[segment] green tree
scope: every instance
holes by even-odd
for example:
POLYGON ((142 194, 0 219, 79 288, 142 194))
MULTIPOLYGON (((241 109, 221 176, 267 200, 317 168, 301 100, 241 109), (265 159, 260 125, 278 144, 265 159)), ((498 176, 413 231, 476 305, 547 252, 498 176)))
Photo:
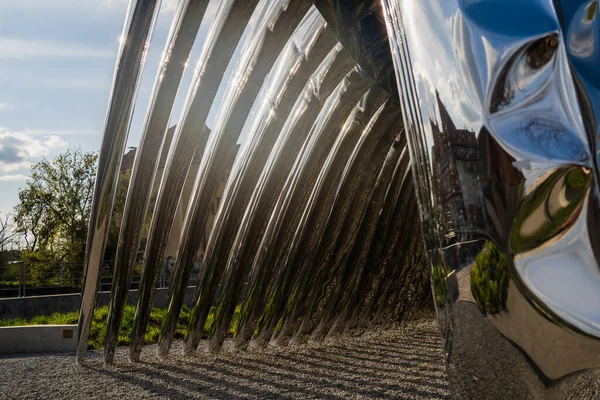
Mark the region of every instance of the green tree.
MULTIPOLYGON (((19 191, 19 203, 15 208, 15 233, 21 235, 24 249, 21 253, 21 261, 28 266, 30 279, 34 284, 45 283, 56 283, 62 267, 63 278, 73 278, 81 275, 84 258, 96 170, 97 152, 85 153, 78 148, 66 152, 49 161, 43 160, 34 166, 25 188, 19 191)), ((115 256, 131 172, 130 170, 119 171, 118 185, 114 202, 105 255, 106 261, 113 261, 115 256)), ((156 187, 154 190, 143 236, 146 236, 156 195, 156 187)))
POLYGON ((19 203, 15 208, 15 231, 22 236, 25 249, 22 253, 22 260, 30 266, 32 280, 47 280, 52 278, 52 271, 57 263, 67 263, 73 265, 68 272, 72 275, 74 267, 79 269, 85 254, 85 247, 96 169, 97 153, 93 152, 86 153, 79 148, 66 152, 49 161, 43 160, 34 166, 25 187, 19 190, 19 203))
POLYGON ((492 241, 486 241, 486 244, 482 251, 477 255, 473 268, 470 273, 472 294, 482 312, 492 315, 501 312, 505 307, 507 298, 509 281, 508 270, 508 265, 505 256, 492 241))
POLYGON ((2 212, 0 212, 0 252, 3 252, 9 249, 14 242, 17 232, 14 231, 12 221, 10 214, 6 214, 2 217, 2 212))
POLYGON ((7 269, 8 263, 11 259, 11 251, 17 234, 13 229, 11 216, 6 213, 3 217, 0 211, 0 280, 3 280, 5 274, 7 269))
POLYGON ((111 217, 109 231, 105 253, 105 259, 110 261, 114 260, 116 252, 123 215, 131 172, 130 170, 126 170, 119 173, 119 177, 117 183, 117 189, 115 198, 113 204, 112 216, 111 217))

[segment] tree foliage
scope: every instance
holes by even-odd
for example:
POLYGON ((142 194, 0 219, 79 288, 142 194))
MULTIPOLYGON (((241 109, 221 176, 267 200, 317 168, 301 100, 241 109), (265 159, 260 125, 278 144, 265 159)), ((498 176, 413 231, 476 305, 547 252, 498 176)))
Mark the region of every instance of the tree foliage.
POLYGON ((504 255, 492 241, 487 241, 485 246, 481 252, 477 256, 473 268, 470 273, 472 294, 482 312, 492 315, 500 312, 505 308, 508 290, 509 281, 508 272, 508 264, 504 255))
POLYGON ((2 276, 7 267, 7 263, 11 260, 11 248, 14 243, 17 233, 14 231, 11 217, 8 213, 3 215, 0 211, 0 280, 2 280, 2 276))
POLYGON ((97 153, 93 152, 84 153, 80 148, 64 152, 52 160, 43 160, 34 166, 25 187, 19 190, 19 203, 15 208, 15 231, 21 235, 25 248, 22 254, 22 260, 30 265, 35 265, 34 272, 39 274, 40 280, 44 274, 44 270, 50 268, 57 263, 68 263, 75 264, 83 262, 96 169, 97 153))
MULTIPOLYGON (((34 166, 25 187, 19 191, 19 204, 15 207, 14 230, 22 239, 24 249, 21 253, 21 261, 27 265, 30 272, 30 279, 36 282, 53 282, 59 270, 64 275, 66 265, 67 278, 73 277, 73 272, 81 273, 84 259, 93 192, 97 168, 97 152, 86 153, 78 148, 67 151, 52 160, 43 160, 34 166)), ((116 195, 114 202, 105 255, 107 261, 114 261, 130 178, 131 170, 119 171, 116 195)), ((151 198, 150 211, 146 220, 146 226, 150 223, 151 213, 156 197, 156 189, 151 198)))
POLYGON ((3 217, 0 211, 0 252, 3 252, 9 249, 9 248, 13 243, 17 234, 13 228, 12 220, 10 214, 5 214, 3 217))

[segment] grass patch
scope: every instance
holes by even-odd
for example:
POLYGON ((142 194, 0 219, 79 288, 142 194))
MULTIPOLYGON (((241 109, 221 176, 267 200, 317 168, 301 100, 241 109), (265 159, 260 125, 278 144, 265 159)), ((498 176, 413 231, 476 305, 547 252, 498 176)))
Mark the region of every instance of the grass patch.
MULTIPOLYGON (((0 327, 30 325, 74 325, 78 324, 79 312, 77 311, 66 313, 55 313, 49 316, 38 316, 28 320, 20 318, 0 320, 0 327)), ((106 335, 106 326, 108 315, 108 305, 95 309, 90 330, 88 344, 88 349, 94 349, 103 348, 106 335)), ((166 317, 167 309, 152 308, 147 329, 145 335, 145 344, 157 343, 163 323, 166 317)), ((131 337, 135 312, 135 307, 131 305, 127 305, 124 310, 118 340, 118 345, 125 346, 131 344, 131 337)), ((189 319, 190 309, 184 305, 180 313, 174 338, 177 339, 182 339, 189 319)), ((206 336, 212 327, 212 323, 215 311, 213 306, 211 310, 204 328, 204 333, 206 336)), ((232 319, 231 327, 229 333, 233 334, 233 327, 237 327, 237 322, 239 318, 240 307, 238 306, 232 319)))
POLYGON ((49 316, 38 316, 28 320, 22 318, 8 319, 4 320, 0 320, 0 327, 12 326, 27 325, 53 325, 74 324, 78 324, 78 313, 76 310, 75 312, 65 313, 55 313, 49 316))

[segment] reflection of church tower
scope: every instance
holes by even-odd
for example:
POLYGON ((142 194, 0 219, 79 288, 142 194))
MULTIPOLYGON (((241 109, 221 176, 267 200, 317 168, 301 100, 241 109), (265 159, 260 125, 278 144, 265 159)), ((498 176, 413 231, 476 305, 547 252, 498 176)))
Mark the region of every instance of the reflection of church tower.
POLYGON ((475 133, 466 129, 457 129, 445 106, 436 90, 436 102, 440 118, 438 122, 430 120, 434 144, 432 150, 434 174, 434 179, 438 180, 438 201, 444 212, 443 224, 446 234, 462 232, 467 233, 478 230, 477 226, 483 222, 480 174, 482 166, 475 133))

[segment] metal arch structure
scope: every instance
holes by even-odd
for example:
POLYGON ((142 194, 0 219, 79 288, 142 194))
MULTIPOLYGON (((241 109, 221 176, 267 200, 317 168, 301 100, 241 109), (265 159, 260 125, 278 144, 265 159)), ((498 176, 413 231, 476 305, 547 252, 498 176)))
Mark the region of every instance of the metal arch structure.
MULTIPOLYGON (((129 358, 138 362, 158 276, 170 236, 179 235, 180 243, 170 287, 168 312, 159 339, 159 355, 167 357, 193 264, 201 253, 202 265, 185 339, 185 350, 193 353, 204 338, 210 351, 218 352, 231 328, 236 348, 321 338, 371 326, 399 321, 416 304, 432 294, 437 312, 453 395, 466 398, 580 396, 600 390, 596 368, 600 366, 600 277, 597 258, 598 199, 597 154, 600 76, 598 7, 597 0, 386 0, 380 1, 298 0, 220 0, 169 150, 163 149, 166 131, 187 59, 209 0, 181 0, 169 34, 132 172, 117 251, 104 359, 112 364, 124 305, 161 152, 168 151, 147 243, 129 358), (193 153, 203 154, 181 231, 172 229, 193 153), (228 63, 235 67, 220 104, 213 104, 228 63), (208 214, 221 181, 226 182, 214 220, 208 214), (210 107, 219 107, 215 125, 209 133, 205 123, 210 107), (241 39, 241 54, 231 58, 241 39), (237 155, 235 142, 244 137, 237 155)), ((103 140, 86 253, 86 272, 78 334, 78 360, 83 362, 120 159, 124 150, 135 94, 158 6, 154 0, 132 0, 123 35, 103 140)))
MULTIPOLYGON (((211 351, 219 351, 235 313, 237 320, 235 345, 241 348, 273 341, 313 339, 374 324, 398 321, 411 304, 422 300, 427 275, 418 234, 408 240, 390 225, 416 226, 418 216, 408 176, 410 166, 382 11, 376 4, 363 4, 360 13, 351 17, 340 4, 302 0, 272 1, 221 0, 209 31, 168 155, 157 196, 145 253, 129 359, 139 360, 156 282, 170 236, 180 235, 180 244, 170 284, 168 312, 159 339, 159 354, 167 357, 193 264, 202 252, 202 266, 185 341, 187 352, 195 351, 201 339, 207 337, 211 351), (171 232, 182 195, 182 189, 194 153, 203 154, 181 231, 171 232), (203 128, 228 62, 235 64, 211 132, 203 128), (227 180, 213 223, 208 213, 217 193, 217 184, 227 180), (403 280, 418 285, 400 295, 403 280), (245 128, 244 140, 236 156, 236 142, 245 128), (242 39, 241 55, 233 59, 233 51, 242 39), (202 236, 207 227, 210 233, 205 244, 202 236)), ((117 250, 105 347, 105 363, 113 362, 120 324, 160 156, 180 79, 208 1, 182 0, 176 12, 147 113, 128 192, 117 250)), ((98 274, 106 231, 94 228, 102 221, 95 213, 88 239, 94 246, 86 260, 86 286, 84 290, 78 338, 78 360, 85 354, 98 274)), ((101 168, 94 198, 94 212, 101 210, 105 222, 111 207, 101 193, 114 192, 115 163, 101 168)), ((146 50, 153 26, 128 18, 123 45, 146 50)), ((102 153, 121 154, 127 135, 107 123, 102 153)), ((150 15, 148 1, 131 2, 130 15, 150 15)), ((115 85, 113 98, 133 104, 133 97, 123 99, 121 83, 115 85)), ((116 68, 115 82, 128 81, 125 68, 116 68)), ((140 56, 132 67, 139 75, 145 58, 140 56)), ((125 49, 118 63, 122 64, 133 51, 125 49)), ((108 122, 119 113, 110 108, 108 122)))

